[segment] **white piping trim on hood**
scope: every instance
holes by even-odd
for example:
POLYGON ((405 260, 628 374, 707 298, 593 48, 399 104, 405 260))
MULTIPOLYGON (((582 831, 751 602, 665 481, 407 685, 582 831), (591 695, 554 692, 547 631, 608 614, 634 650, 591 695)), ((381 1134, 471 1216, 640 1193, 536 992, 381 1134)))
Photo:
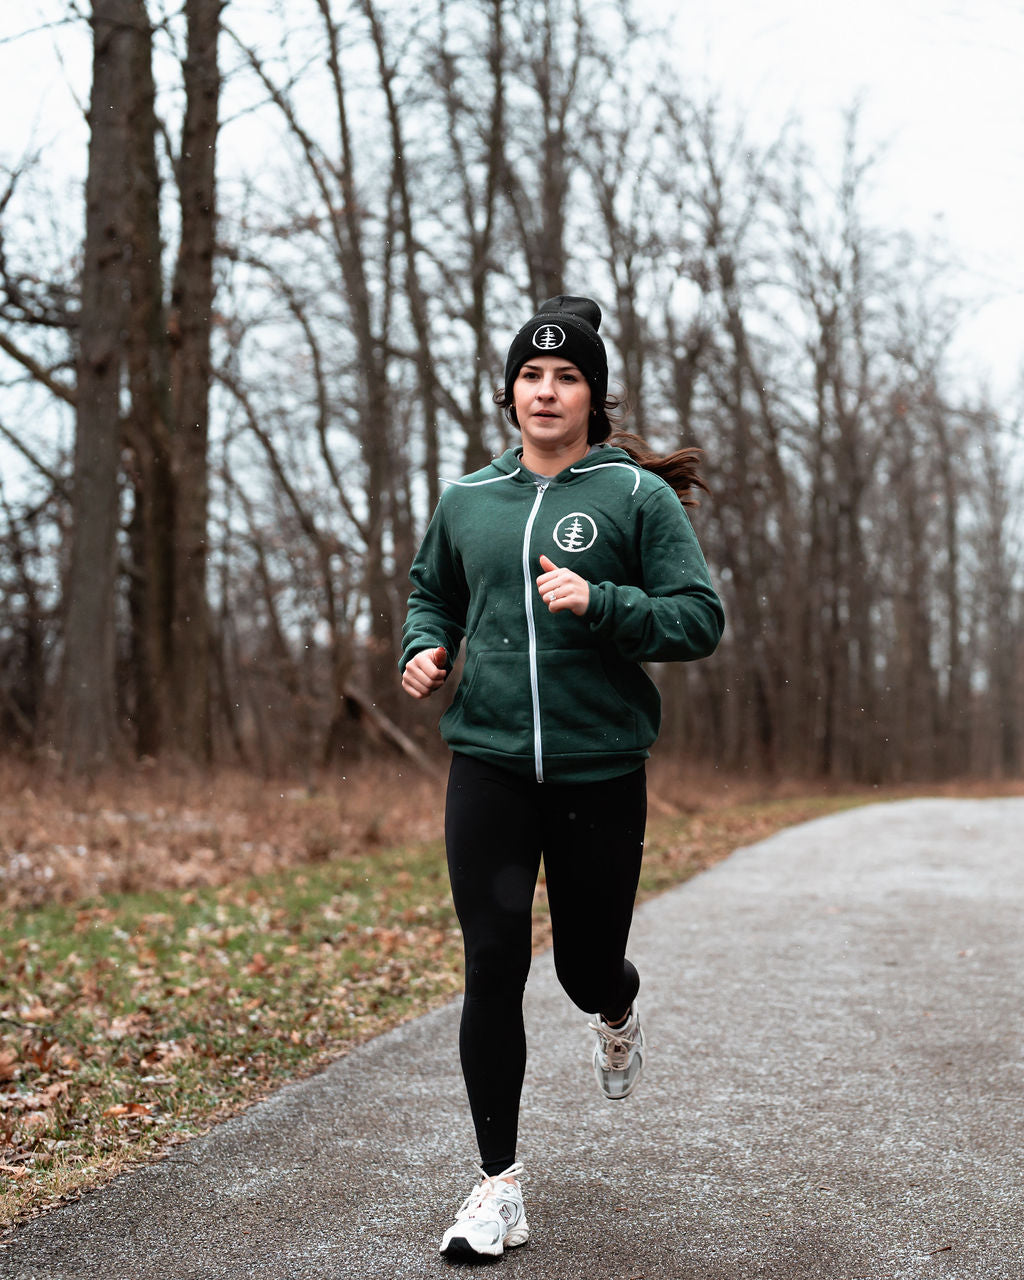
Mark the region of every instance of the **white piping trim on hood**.
POLYGON ((611 467, 618 467, 632 471, 635 477, 632 494, 635 494, 639 486, 641 478, 639 468, 630 464, 618 462, 607 462, 605 463, 598 463, 588 467, 571 467, 570 471, 575 474, 583 474, 594 470, 611 467))
POLYGON ((441 477, 441 483, 463 487, 475 487, 489 484, 512 478, 520 472, 521 468, 517 467, 516 470, 510 473, 478 481, 451 480, 441 477))

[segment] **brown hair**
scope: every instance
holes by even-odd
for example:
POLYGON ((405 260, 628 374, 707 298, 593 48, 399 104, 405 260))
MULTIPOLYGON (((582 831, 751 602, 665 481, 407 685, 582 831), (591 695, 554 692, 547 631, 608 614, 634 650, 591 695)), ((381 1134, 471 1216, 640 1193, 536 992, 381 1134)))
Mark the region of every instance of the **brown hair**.
MULTIPOLYGON (((696 489, 711 492, 697 469, 703 451, 691 447, 680 449, 667 454, 657 454, 640 435, 624 430, 622 426, 627 408, 625 398, 608 395, 603 405, 592 408, 588 437, 589 444, 606 443, 625 451, 639 467, 657 475, 668 483, 684 506, 698 506, 699 501, 692 491, 696 489)), ((513 426, 518 427, 514 404, 507 403, 505 387, 496 388, 493 399, 513 426)))

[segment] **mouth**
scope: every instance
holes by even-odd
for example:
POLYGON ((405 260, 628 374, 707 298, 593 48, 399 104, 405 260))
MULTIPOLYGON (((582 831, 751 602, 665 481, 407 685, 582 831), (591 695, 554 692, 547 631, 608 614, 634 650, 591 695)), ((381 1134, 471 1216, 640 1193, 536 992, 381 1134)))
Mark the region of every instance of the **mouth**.
POLYGON ((538 410, 534 412, 533 417, 538 418, 556 419, 558 415, 549 411, 538 410))

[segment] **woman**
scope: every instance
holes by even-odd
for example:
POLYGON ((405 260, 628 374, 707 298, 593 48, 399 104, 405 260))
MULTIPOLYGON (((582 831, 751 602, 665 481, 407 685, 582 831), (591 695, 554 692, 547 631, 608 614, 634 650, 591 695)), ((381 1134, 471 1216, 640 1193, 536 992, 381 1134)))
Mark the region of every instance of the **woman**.
POLYGON ((540 861, 544 857, 556 972, 570 999, 595 1018, 594 1070, 605 1097, 618 1100, 631 1094, 643 1066, 644 1042, 636 1006, 640 978, 625 953, 641 862, 646 810, 644 761, 660 727, 660 697, 640 663, 701 658, 713 652, 723 628, 722 610, 682 504, 697 478, 692 450, 654 458, 637 438, 620 434, 612 445, 607 360, 595 301, 563 295, 546 301, 510 344, 503 388, 494 397, 522 434, 522 445, 446 489, 415 558, 401 664, 404 690, 416 699, 430 696, 445 682, 464 636, 466 665, 455 699, 439 725, 452 754, 445 827, 451 891, 464 936, 467 976, 459 1049, 481 1157, 481 1179, 441 1241, 441 1253, 463 1261, 492 1258, 529 1237, 516 1160, 518 1113, 527 1055, 521 1003, 531 957, 531 910, 540 861))

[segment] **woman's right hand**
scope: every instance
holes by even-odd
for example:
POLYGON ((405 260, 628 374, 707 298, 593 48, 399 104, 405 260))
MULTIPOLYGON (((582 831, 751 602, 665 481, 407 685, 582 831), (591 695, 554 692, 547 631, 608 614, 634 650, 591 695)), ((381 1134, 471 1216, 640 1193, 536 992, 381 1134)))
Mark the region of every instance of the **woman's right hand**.
POLYGON ((406 693, 415 698, 420 699, 427 697, 443 685, 448 675, 446 650, 442 647, 420 651, 408 662, 402 677, 402 686, 406 693))

